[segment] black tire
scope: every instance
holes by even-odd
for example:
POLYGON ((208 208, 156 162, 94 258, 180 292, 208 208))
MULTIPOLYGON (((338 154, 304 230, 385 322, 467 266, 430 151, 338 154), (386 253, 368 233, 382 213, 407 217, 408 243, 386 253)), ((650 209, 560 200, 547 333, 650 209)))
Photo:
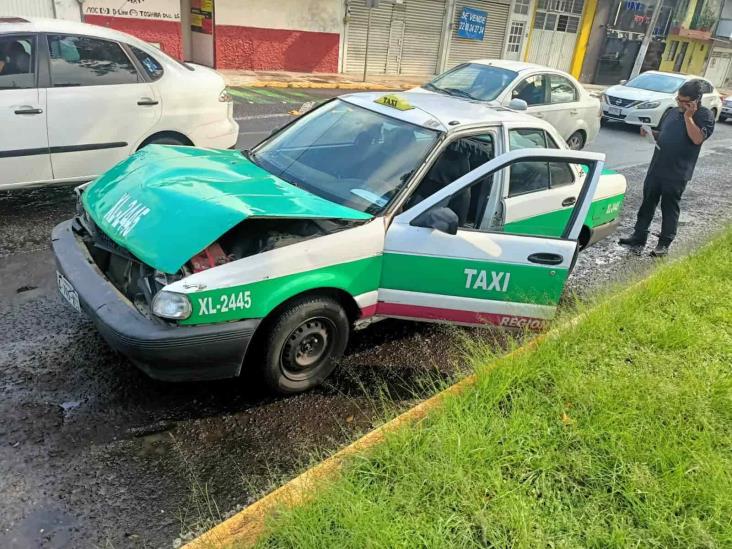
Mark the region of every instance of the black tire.
POLYGON ((141 149, 148 145, 156 144, 165 145, 190 145, 181 139, 171 136, 158 136, 160 137, 155 137, 148 141, 144 143, 140 148, 141 149))
POLYGON ((342 356, 350 335, 350 323, 344 308, 335 300, 328 297, 313 296, 295 300, 275 318, 265 339, 264 358, 260 366, 262 379, 267 388, 279 394, 293 394, 308 390, 322 383, 332 372, 336 366, 335 361, 342 356))
POLYGON ((607 117, 603 116, 602 116, 600 121, 601 127, 605 127, 608 123, 609 121, 607 117))
POLYGON ((727 116, 726 116, 722 114, 719 118, 719 122, 725 122, 727 120, 727 116))
POLYGON ((711 110, 712 116, 713 114, 713 118, 716 122, 717 118, 717 115, 718 113, 716 108, 712 108, 711 110))
POLYGON ((585 137, 583 132, 578 130, 571 135, 567 140, 568 147, 572 150, 582 150, 585 145, 585 137))

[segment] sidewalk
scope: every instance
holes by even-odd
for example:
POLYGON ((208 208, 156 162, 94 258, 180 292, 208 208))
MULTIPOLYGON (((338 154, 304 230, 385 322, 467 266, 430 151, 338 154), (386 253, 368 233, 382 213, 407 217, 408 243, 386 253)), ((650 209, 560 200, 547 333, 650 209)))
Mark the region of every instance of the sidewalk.
POLYGON ((238 87, 300 88, 355 89, 388 90, 409 89, 427 81, 428 77, 405 77, 394 75, 368 75, 364 83, 362 75, 333 73, 305 73, 276 71, 218 70, 226 80, 227 86, 238 87))
MULTIPOLYGON (((219 70, 226 80, 227 86, 238 87, 293 88, 372 90, 392 90, 409 89, 424 83, 431 78, 427 76, 408 76, 372 74, 367 76, 364 82, 362 74, 320 73, 306 73, 279 71, 223 70, 219 70)), ((582 83, 583 87, 591 93, 601 93, 611 86, 605 85, 582 83)), ((732 95, 732 90, 718 89, 723 96, 732 95)))

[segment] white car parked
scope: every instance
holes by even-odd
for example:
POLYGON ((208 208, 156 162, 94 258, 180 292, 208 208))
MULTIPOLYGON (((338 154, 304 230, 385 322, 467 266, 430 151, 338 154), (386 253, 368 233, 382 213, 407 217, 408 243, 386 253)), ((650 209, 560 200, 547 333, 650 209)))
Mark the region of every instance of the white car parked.
POLYGON ((676 101, 676 92, 687 80, 698 79, 702 81, 703 89, 702 105, 712 110, 715 120, 722 111, 722 102, 719 93, 709 81, 698 76, 656 71, 648 71, 628 81, 621 81, 620 85, 609 87, 602 96, 603 121, 619 121, 638 126, 646 124, 654 128, 659 127, 665 115, 677 106, 676 101))
POLYGON ((599 131, 602 112, 599 100, 589 94, 577 80, 566 72, 535 64, 514 61, 482 59, 461 64, 438 76, 428 83, 411 91, 441 93, 485 102, 491 105, 508 107, 519 110, 526 110, 528 114, 547 121, 554 126, 571 149, 579 150, 596 137, 599 131))
POLYGON ((239 129, 233 115, 233 106, 222 76, 207 67, 180 63, 156 48, 132 36, 102 27, 59 20, 0 18, 0 173, 0 190, 53 183, 79 182, 95 178, 140 148, 152 143, 188 145, 216 148, 230 148, 235 145, 239 129))

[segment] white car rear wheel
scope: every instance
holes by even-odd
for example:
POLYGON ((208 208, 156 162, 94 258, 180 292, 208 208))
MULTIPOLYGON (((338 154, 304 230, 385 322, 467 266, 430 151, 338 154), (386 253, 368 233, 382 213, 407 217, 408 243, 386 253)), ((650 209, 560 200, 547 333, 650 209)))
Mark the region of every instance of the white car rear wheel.
POLYGON ((575 131, 567 140, 568 147, 572 150, 580 150, 584 148, 585 142, 585 138, 583 132, 579 131, 575 131))

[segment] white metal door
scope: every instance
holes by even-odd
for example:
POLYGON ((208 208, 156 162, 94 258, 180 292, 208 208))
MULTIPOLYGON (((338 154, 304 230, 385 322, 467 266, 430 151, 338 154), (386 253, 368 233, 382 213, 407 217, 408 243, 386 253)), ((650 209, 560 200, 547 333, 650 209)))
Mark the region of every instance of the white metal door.
POLYGON ((510 8, 510 0, 456 0, 450 33, 448 59, 446 68, 451 68, 459 64, 473 59, 490 58, 501 58, 503 53, 510 8), (483 41, 462 38, 457 36, 460 17, 464 7, 479 9, 487 13, 487 18, 484 37, 483 41))
POLYGON ((0 48, 15 55, 9 63, 5 74, 0 75, 0 189, 20 183, 45 182, 52 179, 46 122, 46 90, 37 88, 36 61, 38 50, 35 37, 31 35, 0 35, 0 48))
POLYGON ((116 42, 81 36, 48 35, 49 46, 51 86, 47 91, 48 135, 53 171, 56 179, 86 179, 99 175, 129 155, 161 117, 160 99, 153 84, 144 82, 127 56, 116 42))
POLYGON ((503 58, 516 61, 524 59, 526 46, 533 10, 533 0, 513 0, 503 58))
POLYGON ((584 0, 538 0, 527 56, 528 61, 567 71, 571 70, 571 64, 579 32, 584 4, 584 0))
POLYGON ((708 68, 705 73, 705 77, 709 79, 716 87, 724 87, 726 78, 732 64, 732 51, 713 51, 710 57, 708 68))

